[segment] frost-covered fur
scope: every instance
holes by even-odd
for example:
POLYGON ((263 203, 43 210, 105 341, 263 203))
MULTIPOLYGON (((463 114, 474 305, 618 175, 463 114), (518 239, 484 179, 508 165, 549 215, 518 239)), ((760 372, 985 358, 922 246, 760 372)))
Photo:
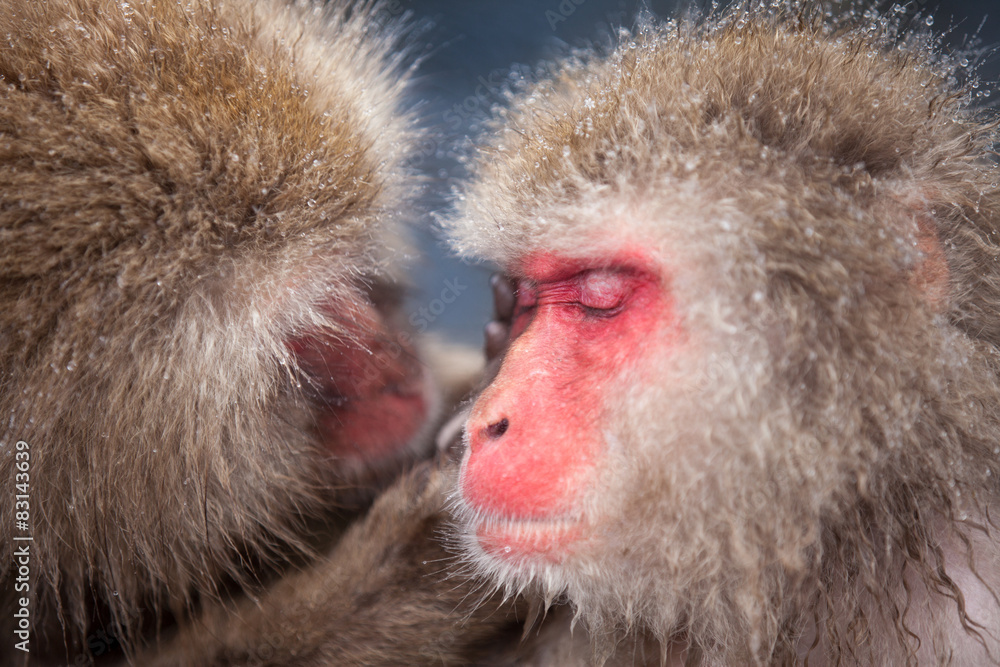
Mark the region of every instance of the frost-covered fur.
MULTIPOLYGON (((309 408, 298 390, 284 340, 301 330, 343 330, 319 304, 367 302, 357 285, 389 274, 389 261, 398 262, 397 213, 413 192, 403 164, 413 141, 412 119, 399 107, 407 78, 399 27, 378 28, 386 13, 376 3, 228 0, 3 0, 0 8, 0 289, 0 477, 3 481, 0 590, 13 595, 15 442, 29 443, 33 648, 63 646, 62 624, 72 637, 94 619, 120 637, 169 608, 175 612, 290 547, 299 549, 303 517, 335 501, 337 483, 311 436, 309 408)), ((7 599, 4 624, 13 616, 7 599)))
POLYGON ((448 224, 455 246, 467 256, 492 259, 517 276, 524 257, 541 250, 597 263, 621 245, 645 248, 658 263, 684 333, 678 349, 662 342, 676 332, 649 332, 650 349, 640 351, 642 371, 607 379, 603 421, 610 463, 580 510, 595 532, 559 563, 543 560, 513 564, 484 554, 471 534, 464 540, 473 565, 507 587, 568 596, 592 631, 612 639, 627 628, 643 627, 664 642, 679 641, 693 664, 838 664, 996 664, 1000 659, 1000 541, 995 517, 1000 505, 1000 265, 1000 172, 989 150, 996 137, 991 115, 976 110, 968 75, 927 33, 902 30, 892 20, 871 13, 824 21, 821 7, 791 4, 774 11, 740 6, 711 18, 642 24, 608 53, 580 52, 549 66, 514 96, 473 162, 473 180, 460 195, 460 214, 448 224))

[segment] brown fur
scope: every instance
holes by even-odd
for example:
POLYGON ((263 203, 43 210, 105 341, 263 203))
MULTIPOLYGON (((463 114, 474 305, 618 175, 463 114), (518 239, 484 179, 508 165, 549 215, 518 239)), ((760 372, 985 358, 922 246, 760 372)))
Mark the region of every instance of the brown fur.
POLYGON ((448 518, 444 510, 450 477, 446 471, 426 463, 381 495, 366 518, 352 525, 330 554, 300 573, 285 578, 258 598, 211 610, 172 640, 170 649, 137 659, 137 664, 148 665, 208 667, 245 664, 306 667, 334 666, 477 665, 504 648, 518 645, 520 630, 515 601, 483 592, 482 583, 448 571, 454 560, 437 538, 448 518))
POLYGON ((644 628, 667 646, 682 638, 693 664, 837 664, 996 664, 1000 659, 1000 546, 994 517, 1000 502, 1000 365, 999 171, 989 149, 997 137, 992 115, 977 111, 957 59, 942 54, 928 34, 900 30, 890 18, 849 16, 825 22, 820 9, 792 2, 777 11, 751 10, 744 3, 708 19, 643 24, 608 54, 578 53, 547 68, 501 112, 494 136, 482 146, 451 231, 464 254, 494 260, 518 278, 525 258, 543 250, 599 266, 609 249, 624 241, 648 250, 662 268, 684 332, 698 353, 666 354, 661 332, 651 331, 642 366, 661 378, 650 385, 628 375, 598 379, 608 386, 602 422, 619 447, 579 510, 602 531, 563 561, 519 563, 488 556, 472 534, 464 536, 472 565, 513 589, 567 595, 593 633, 613 640, 627 629, 644 628))
MULTIPOLYGON (((304 518, 328 511, 347 490, 373 481, 341 470, 317 449, 312 427, 314 406, 304 394, 285 340, 303 331, 321 331, 355 346, 342 324, 371 299, 364 284, 391 281, 401 208, 414 192, 404 165, 414 134, 410 117, 399 106, 406 81, 399 28, 374 29, 375 4, 227 1, 4 0, 0 14, 0 177, 0 414, 1 515, 13 518, 14 443, 30 443, 31 550, 33 646, 76 651, 93 614, 127 637, 138 627, 215 593, 227 577, 243 583, 259 565, 303 549, 304 518), (346 304, 338 314, 321 307, 332 302, 346 304)), ((15 543, 5 531, 0 558, 10 564, 15 543)), ((0 588, 12 592, 12 571, 2 570, 0 588)))

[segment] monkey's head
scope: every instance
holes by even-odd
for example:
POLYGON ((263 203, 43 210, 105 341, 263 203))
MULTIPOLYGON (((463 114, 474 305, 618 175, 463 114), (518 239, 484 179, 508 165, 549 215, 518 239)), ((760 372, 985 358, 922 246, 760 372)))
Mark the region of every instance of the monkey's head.
POLYGON ((510 344, 498 375, 476 401, 469 418, 457 500, 466 549, 475 566, 512 588, 538 587, 549 599, 564 592, 596 630, 643 623, 663 640, 680 631, 707 650, 714 643, 770 663, 780 644, 798 631, 786 625, 822 591, 807 587, 836 563, 880 586, 864 561, 881 562, 887 552, 919 561, 915 571, 933 580, 935 561, 921 511, 960 519, 996 500, 1000 427, 995 406, 1000 274, 997 264, 998 170, 986 152, 994 133, 954 81, 956 64, 935 52, 930 38, 877 24, 827 27, 806 10, 791 16, 740 11, 699 22, 644 24, 608 54, 577 54, 551 67, 516 95, 481 151, 451 230, 459 251, 496 262, 519 283, 510 344))
MULTIPOLYGON (((82 623, 89 592, 111 607, 113 621, 127 626, 140 605, 178 608, 213 589, 224 573, 239 577, 241 559, 250 554, 264 560, 300 546, 304 519, 350 501, 412 456, 433 404, 426 375, 399 320, 400 227, 404 204, 415 193, 404 163, 416 140, 411 116, 400 107, 407 76, 399 28, 379 29, 389 15, 387 7, 301 2, 116 2, 89 0, 42 3, 6 2, 0 21, 9 40, 0 57, 0 362, 2 368, 0 470, 13 484, 16 441, 29 443, 33 573, 44 592, 38 614, 56 609, 62 618, 82 623)), ((0 504, 12 517, 13 491, 0 504)))

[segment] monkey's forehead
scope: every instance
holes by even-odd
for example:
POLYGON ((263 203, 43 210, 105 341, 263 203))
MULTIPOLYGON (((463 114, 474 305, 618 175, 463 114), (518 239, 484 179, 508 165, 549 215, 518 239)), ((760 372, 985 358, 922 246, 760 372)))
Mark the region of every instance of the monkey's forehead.
POLYGON ((851 194, 879 192, 878 186, 904 179, 938 179, 936 187, 965 189, 970 198, 989 186, 982 159, 994 133, 971 108, 972 95, 955 81, 961 60, 941 55, 931 34, 905 31, 881 17, 825 24, 812 19, 807 10, 770 12, 739 8, 699 22, 644 23, 635 33, 624 33, 613 52, 576 55, 552 66, 499 113, 493 137, 480 146, 473 170, 475 176, 460 200, 460 212, 452 226, 459 251, 500 259, 510 251, 500 242, 534 226, 540 210, 561 203, 570 205, 589 193, 652 192, 657 199, 679 184, 696 182, 709 200, 743 196, 747 183, 780 183, 777 200, 804 202, 818 181, 851 194))

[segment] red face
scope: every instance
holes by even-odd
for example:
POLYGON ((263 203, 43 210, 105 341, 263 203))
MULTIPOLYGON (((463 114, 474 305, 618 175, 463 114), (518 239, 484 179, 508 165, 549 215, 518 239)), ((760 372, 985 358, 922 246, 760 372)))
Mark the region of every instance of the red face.
POLYGON ((340 337, 330 334, 301 336, 287 343, 305 376, 306 392, 316 403, 318 410, 317 426, 320 443, 342 463, 361 468, 391 460, 410 443, 423 425, 428 413, 426 377, 407 336, 393 331, 374 307, 366 304, 354 304, 348 308, 330 308, 347 329, 340 337))
POLYGON ((555 561, 571 551, 573 543, 585 536, 587 528, 580 501, 593 482, 606 455, 601 429, 606 401, 623 373, 642 373, 641 363, 651 342, 674 317, 670 301, 650 263, 637 253, 627 254, 608 264, 592 265, 545 255, 528 260, 518 290, 510 346, 497 377, 478 399, 466 427, 469 444, 459 484, 463 498, 482 518, 475 531, 482 548, 500 557, 540 556, 555 561))

